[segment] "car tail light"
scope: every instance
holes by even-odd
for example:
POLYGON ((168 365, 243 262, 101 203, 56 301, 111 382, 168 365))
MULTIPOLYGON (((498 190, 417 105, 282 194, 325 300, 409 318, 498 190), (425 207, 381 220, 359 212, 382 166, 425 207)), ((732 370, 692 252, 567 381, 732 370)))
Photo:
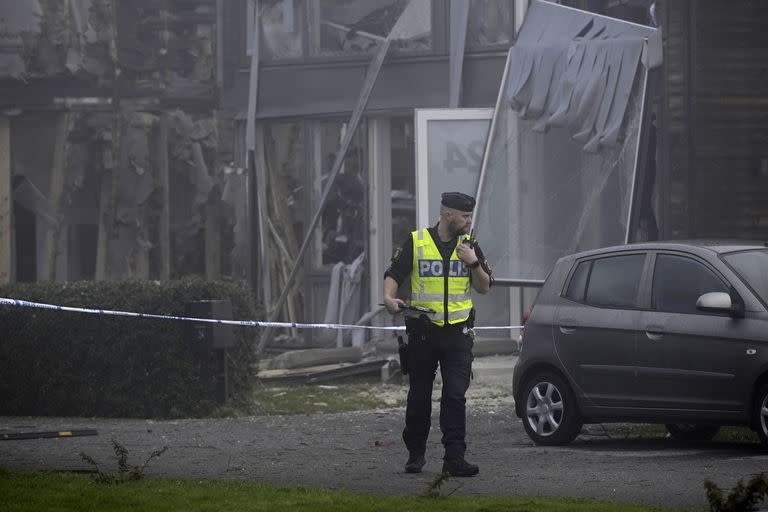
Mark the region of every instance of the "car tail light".
POLYGON ((524 311, 522 319, 522 327, 520 330, 520 339, 522 340, 524 336, 525 328, 525 326, 532 312, 532 308, 529 308, 524 311))

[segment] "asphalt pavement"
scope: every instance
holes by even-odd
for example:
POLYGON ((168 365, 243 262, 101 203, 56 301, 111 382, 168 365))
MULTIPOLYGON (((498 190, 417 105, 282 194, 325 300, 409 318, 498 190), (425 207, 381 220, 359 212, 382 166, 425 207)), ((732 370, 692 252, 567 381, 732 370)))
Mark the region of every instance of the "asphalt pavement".
MULTIPOLYGON (((129 464, 143 464, 151 452, 168 446, 167 452, 147 465, 146 475, 188 479, 243 479, 282 485, 300 484, 381 494, 419 495, 435 477, 442 467, 438 409, 435 403, 425 471, 418 475, 404 474, 403 467, 407 454, 400 438, 404 413, 401 408, 349 413, 158 421, 152 420, 85 418, 0 417, 0 433, 96 429, 97 436, 0 441, 0 466, 84 472, 92 468, 79 457, 82 452, 92 457, 107 471, 116 472, 112 439, 128 449, 129 464)), ((669 439, 623 439, 615 426, 588 425, 574 443, 564 447, 536 447, 525 434, 519 419, 514 416, 510 379, 514 356, 479 358, 474 365, 475 387, 490 389, 492 393, 468 393, 468 460, 480 465, 480 474, 475 478, 449 479, 442 491, 460 495, 577 497, 674 508, 705 510, 707 506, 703 484, 706 478, 729 490, 740 479, 768 470, 768 453, 756 444, 722 443, 681 444, 669 439)))
MULTIPOLYGON (((142 464, 152 451, 168 446, 167 452, 147 465, 146 476, 188 479, 243 479, 282 485, 301 484, 382 494, 419 495, 440 471, 442 461, 436 404, 424 473, 413 475, 402 472, 407 455, 400 438, 405 413, 399 408, 351 413, 160 421, 146 420, 83 418, 0 417, 0 432, 23 431, 69 431, 77 429, 97 429, 98 436, 0 441, 0 466, 83 472, 91 468, 78 455, 82 451, 100 463, 105 470, 114 471, 116 466, 111 444, 113 438, 128 449, 130 464, 142 464)), ((449 480, 442 490, 458 495, 578 497, 686 509, 706 509, 703 481, 710 478, 723 488, 731 488, 738 480, 768 469, 768 453, 754 444, 712 443, 685 445, 666 439, 622 440, 610 427, 593 426, 567 447, 537 447, 528 439, 513 412, 511 398, 505 396, 489 399, 468 399, 468 459, 481 467, 479 477, 449 480)), ((480 379, 492 377, 494 372, 479 372, 480 379)), ((505 383, 503 369, 496 375, 505 383)))

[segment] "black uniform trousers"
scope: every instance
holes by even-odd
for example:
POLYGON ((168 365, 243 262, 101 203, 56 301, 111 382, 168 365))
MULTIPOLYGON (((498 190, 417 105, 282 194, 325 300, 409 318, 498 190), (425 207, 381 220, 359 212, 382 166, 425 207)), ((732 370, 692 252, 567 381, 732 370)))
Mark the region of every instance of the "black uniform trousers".
POLYGON ((409 375, 409 384, 403 440, 410 454, 423 455, 426 449, 426 444, 431 425, 431 397, 436 371, 439 363, 443 383, 440 407, 440 425, 446 460, 463 457, 466 450, 465 436, 466 430, 466 402, 465 395, 470 383, 473 339, 463 332, 465 323, 442 327, 432 325, 425 339, 409 339, 408 353, 409 375))

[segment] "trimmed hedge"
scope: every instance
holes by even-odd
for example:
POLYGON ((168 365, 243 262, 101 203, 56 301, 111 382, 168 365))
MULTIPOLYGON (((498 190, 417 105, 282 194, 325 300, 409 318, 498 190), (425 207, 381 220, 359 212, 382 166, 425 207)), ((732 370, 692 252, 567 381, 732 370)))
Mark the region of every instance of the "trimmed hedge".
MULTIPOLYGON (((0 305, 0 414, 158 418, 197 417, 209 415, 218 407, 216 389, 216 360, 213 352, 195 350, 188 337, 189 322, 97 315, 0 305)), ((186 304, 198 300, 231 300, 234 319, 256 319, 256 312, 250 291, 245 283, 211 282, 196 277, 177 281, 82 282, 22 284, 0 287, 0 296, 65 306, 184 316, 186 304)), ((254 348, 259 330, 252 327, 233 327, 236 347, 229 349, 229 376, 233 402, 240 405, 248 401, 253 383, 254 348)))

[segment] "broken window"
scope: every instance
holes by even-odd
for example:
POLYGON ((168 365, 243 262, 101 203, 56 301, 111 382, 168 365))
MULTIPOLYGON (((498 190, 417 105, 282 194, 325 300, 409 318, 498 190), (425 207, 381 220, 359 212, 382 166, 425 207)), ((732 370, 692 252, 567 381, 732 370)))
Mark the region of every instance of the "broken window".
POLYGON ((514 6, 511 2, 503 0, 470 0, 470 4, 467 24, 466 45, 467 49, 478 49, 496 46, 509 46, 512 41, 514 26, 514 6))
MULTIPOLYGON (((344 56, 370 53, 397 27, 391 48, 396 51, 416 52, 430 50, 432 46, 431 0, 260 0, 258 14, 260 38, 260 58, 267 60, 291 59, 306 56, 344 56), (398 26, 398 21, 407 6, 408 10, 398 26)), ((254 0, 249 0, 247 12, 247 54, 251 54, 253 46, 254 22, 254 0)))
MULTIPOLYGON (((366 183, 364 172, 366 150, 364 134, 366 130, 363 125, 359 127, 353 138, 344 161, 328 198, 314 242, 312 261, 315 267, 329 265, 339 262, 350 263, 364 251, 366 239, 366 217, 365 213, 366 183)), ((343 137, 348 124, 341 121, 317 121, 312 123, 312 145, 311 149, 312 185, 311 203, 313 212, 318 208, 343 137)))
POLYGON ((404 17, 397 31, 404 36, 395 38, 391 49, 410 52, 429 50, 432 45, 431 22, 431 0, 394 0, 314 0, 309 3, 310 9, 310 50, 312 55, 352 55, 371 52, 389 35, 406 7, 410 10, 408 16, 404 17))
MULTIPOLYGON (((267 60, 273 60, 299 58, 303 55, 303 34, 304 2, 297 2, 293 0, 259 0, 260 58, 267 60)), ((254 2, 249 0, 247 13, 248 25, 247 53, 251 54, 253 46, 252 42, 254 11, 254 2)))
POLYGON ((415 156, 413 120, 411 117, 403 118, 392 118, 390 131, 391 163, 392 232, 392 240, 393 246, 397 247, 404 242, 412 230, 416 229, 415 184, 415 156))
MULTIPOLYGON (((264 146, 267 171, 267 224, 272 297, 279 296, 296 259, 299 246, 304 237, 305 218, 308 214, 305 207, 307 203, 305 189, 305 147, 304 126, 302 122, 280 121, 266 124, 264 128, 264 146)), ((297 286, 288 299, 287 309, 290 318, 296 318, 295 311, 301 312, 301 292, 304 286, 297 286)), ((302 277, 298 276, 297 282, 301 283, 302 277)))

